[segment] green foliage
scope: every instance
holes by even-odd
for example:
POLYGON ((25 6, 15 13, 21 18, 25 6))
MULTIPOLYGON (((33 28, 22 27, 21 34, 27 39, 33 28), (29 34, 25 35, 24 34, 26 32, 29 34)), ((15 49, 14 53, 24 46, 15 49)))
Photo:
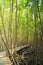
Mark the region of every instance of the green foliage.
MULTIPOLYGON (((42 15, 43 17, 42 12, 43 14, 43 0, 18 0, 17 2, 18 2, 17 6, 18 4, 17 8, 18 6, 17 10, 18 16, 18 29, 17 27, 18 32, 18 36, 19 40, 23 38, 24 38, 24 41, 27 35, 26 32, 27 34, 27 27, 28 29, 28 39, 29 41, 33 41, 34 35, 34 30, 35 32, 34 27, 35 29, 34 25, 35 21, 34 23, 34 14, 33 16, 34 12, 37 14, 37 28, 38 26, 37 30, 39 30, 38 33, 40 31, 39 26, 40 28, 39 24, 40 26, 39 19, 40 21, 39 16, 39 12, 38 11, 37 4, 39 6, 42 20, 43 20, 42 15), (28 24, 27 25, 27 23, 28 23, 28 24)), ((4 23, 6 31, 8 30, 8 25, 10 16, 10 12, 11 4, 12 0, 0 0, 0 29, 2 25, 1 16, 2 13, 4 16, 4 23), (4 9, 4 13, 3 11, 4 9)), ((12 15, 13 21, 12 20, 13 24, 12 22, 12 29, 14 26, 14 32, 13 32, 15 36, 15 21, 16 11, 16 0, 13 0, 14 4, 13 7, 13 11, 12 15)))

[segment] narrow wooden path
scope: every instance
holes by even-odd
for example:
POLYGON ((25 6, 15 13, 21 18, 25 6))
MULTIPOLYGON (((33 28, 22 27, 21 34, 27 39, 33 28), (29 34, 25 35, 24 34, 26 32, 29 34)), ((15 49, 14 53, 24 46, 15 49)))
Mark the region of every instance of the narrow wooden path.
POLYGON ((11 65, 8 57, 5 56, 5 52, 0 52, 0 65, 11 65))

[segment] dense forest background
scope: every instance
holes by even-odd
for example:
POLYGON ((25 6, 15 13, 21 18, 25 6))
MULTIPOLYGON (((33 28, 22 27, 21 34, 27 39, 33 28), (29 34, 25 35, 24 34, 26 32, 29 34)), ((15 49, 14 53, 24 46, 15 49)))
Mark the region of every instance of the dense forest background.
POLYGON ((29 44, 36 48, 38 52, 39 55, 37 56, 40 56, 41 59, 43 59, 42 55, 43 57, 43 0, 0 0, 0 51, 2 51, 6 49, 6 45, 8 48, 8 49, 12 49, 16 47, 19 47, 24 45, 29 44))
MULTIPOLYGON (((13 0, 9 0, 3 1, 5 0, 0 0, 0 30, 2 31, 2 35, 4 39, 5 40, 4 36, 5 38, 6 36, 9 43, 9 47, 10 45, 10 44, 15 43, 18 45, 16 46, 22 45, 23 43, 23 45, 28 43, 32 43, 32 45, 36 45, 34 46, 41 45, 42 47, 43 43, 40 42, 43 41, 43 0, 34 0, 36 1, 32 0, 27 1, 29 0, 17 0, 17 3, 16 0, 15 1, 13 0), (17 44, 16 42, 17 40, 17 44)), ((0 43, 2 43, 1 37, 0 39, 0 43)), ((0 44, 1 47, 3 44, 0 44)))

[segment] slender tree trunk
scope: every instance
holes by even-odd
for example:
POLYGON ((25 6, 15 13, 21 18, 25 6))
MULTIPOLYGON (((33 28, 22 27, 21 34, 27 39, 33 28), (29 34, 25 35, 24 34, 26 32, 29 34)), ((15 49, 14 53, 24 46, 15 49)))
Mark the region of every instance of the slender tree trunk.
POLYGON ((40 23, 40 31, 41 29, 40 38, 40 46, 42 42, 43 30, 41 18, 40 9, 37 1, 37 6, 38 12, 40 23))
POLYGON ((17 8, 17 0, 16 1, 16 16, 15 20, 16 18, 15 25, 15 37, 14 48, 14 53, 16 53, 16 49, 17 43, 17 30, 18 24, 17 26, 18 21, 18 17, 17 8))
POLYGON ((35 11, 34 13, 34 20, 35 32, 34 34, 35 46, 37 48, 38 43, 37 45, 38 41, 38 36, 37 25, 37 15, 35 11))
POLYGON ((27 14, 27 18, 26 29, 26 42, 28 45, 28 30, 29 32, 28 27, 28 12, 27 14))
POLYGON ((14 0, 11 0, 10 7, 10 15, 9 20, 8 31, 8 38, 10 50, 12 47, 12 28, 13 16, 13 10, 14 0))

